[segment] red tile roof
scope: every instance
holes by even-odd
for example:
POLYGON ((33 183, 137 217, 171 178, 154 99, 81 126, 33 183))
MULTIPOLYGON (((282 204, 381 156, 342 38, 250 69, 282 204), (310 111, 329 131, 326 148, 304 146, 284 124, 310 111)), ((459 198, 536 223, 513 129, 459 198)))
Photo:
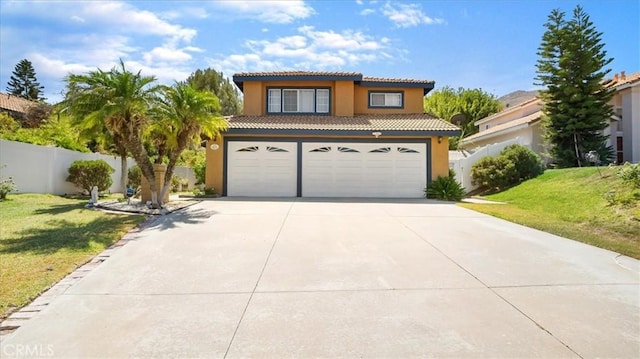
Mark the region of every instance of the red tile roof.
POLYGON ((3 110, 20 113, 26 113, 29 108, 38 103, 31 101, 27 100, 17 96, 4 93, 0 93, 0 110, 3 110))
POLYGON ((364 77, 362 73, 356 72, 341 72, 319 71, 275 71, 273 72, 243 72, 234 74, 233 77, 268 77, 291 76, 298 76, 303 77, 316 76, 320 77, 324 76, 339 77, 360 77, 360 81, 375 82, 400 83, 427 84, 434 84, 434 81, 430 80, 421 80, 401 78, 364 77))
POLYGON ((405 83, 428 84, 433 84, 436 83, 432 80, 418 80, 414 79, 398 78, 390 78, 370 77, 363 77, 362 81, 371 82, 378 82, 401 83, 405 83))
POLYGON ((622 85, 636 82, 640 81, 640 72, 638 72, 628 75, 621 73, 619 74, 616 73, 613 78, 607 79, 612 82, 607 84, 609 85, 607 86, 618 86, 622 85))
POLYGON ((237 73, 232 76, 237 77, 251 77, 274 76, 346 76, 362 76, 362 74, 358 72, 338 72, 316 71, 274 71, 272 72, 247 72, 237 73))
POLYGON ((234 116, 228 119, 230 129, 256 129, 299 130, 319 130, 338 131, 343 130, 384 131, 448 131, 455 132, 460 130, 457 126, 428 114, 391 114, 389 115, 358 115, 350 117, 312 115, 296 115, 234 116))

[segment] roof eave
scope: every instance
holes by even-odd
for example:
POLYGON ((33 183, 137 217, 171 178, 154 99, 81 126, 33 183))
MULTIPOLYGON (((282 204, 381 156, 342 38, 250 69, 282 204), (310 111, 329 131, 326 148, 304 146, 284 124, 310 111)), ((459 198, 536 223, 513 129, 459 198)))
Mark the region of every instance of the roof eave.
POLYGON ((233 82, 242 90, 244 81, 358 81, 362 80, 363 76, 362 74, 344 75, 313 75, 309 74, 301 75, 295 75, 261 75, 257 76, 237 75, 233 75, 233 82))
POLYGON ((401 88, 399 87, 406 88, 424 88, 424 96, 433 89, 435 84, 434 82, 396 82, 374 81, 360 81, 358 85, 365 87, 388 87, 401 88))
POLYGON ((243 128, 228 128, 222 135, 308 135, 325 136, 329 135, 346 136, 372 136, 372 132, 381 132, 380 137, 391 136, 397 137, 402 136, 441 136, 445 137, 454 136, 461 136, 461 130, 380 130, 374 129, 364 130, 360 129, 356 130, 343 130, 311 129, 265 129, 243 128))

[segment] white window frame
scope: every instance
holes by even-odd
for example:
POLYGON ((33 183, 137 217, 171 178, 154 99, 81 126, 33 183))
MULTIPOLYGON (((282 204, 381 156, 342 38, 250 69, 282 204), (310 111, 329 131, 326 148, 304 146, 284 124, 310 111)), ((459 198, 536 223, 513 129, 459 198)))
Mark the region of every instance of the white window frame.
POLYGON ((309 113, 328 114, 330 111, 330 89, 326 88, 270 88, 267 92, 267 112, 271 114, 276 113, 284 113, 289 114, 300 113, 311 114, 309 113), (290 94, 295 92, 296 101, 295 110, 292 110, 292 103, 288 103, 285 110, 285 92, 290 94), (306 100, 313 100, 313 109, 310 111, 300 111, 303 106, 305 95, 302 94, 306 94, 306 100))
POLYGON ((395 92, 373 91, 369 91, 369 108, 404 108, 404 92, 395 92), (384 95, 384 104, 380 105, 373 105, 373 99, 374 95, 384 95), (400 102, 398 104, 394 104, 394 99, 396 99, 400 102))

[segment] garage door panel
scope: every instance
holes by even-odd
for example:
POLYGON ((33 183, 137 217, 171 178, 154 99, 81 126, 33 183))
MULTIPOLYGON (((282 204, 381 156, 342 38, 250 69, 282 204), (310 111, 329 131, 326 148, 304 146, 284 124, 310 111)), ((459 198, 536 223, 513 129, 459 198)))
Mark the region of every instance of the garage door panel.
POLYGON ((424 188, 426 184, 426 143, 302 143, 302 195, 312 197, 422 197, 424 188), (322 152, 318 151, 322 147, 322 152))
POLYGON ((290 197, 297 195, 297 143, 291 142, 262 142, 240 141, 229 141, 227 147, 227 196, 285 196, 290 197))

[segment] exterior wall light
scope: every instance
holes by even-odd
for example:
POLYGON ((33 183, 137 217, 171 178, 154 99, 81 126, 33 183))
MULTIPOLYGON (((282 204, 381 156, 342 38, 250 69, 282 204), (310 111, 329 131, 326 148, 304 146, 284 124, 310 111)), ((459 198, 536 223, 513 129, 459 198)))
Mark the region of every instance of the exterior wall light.
POLYGON ((443 139, 443 136, 438 136, 438 140, 437 138, 439 144, 441 144, 443 139))
POLYGON ((376 137, 374 138, 377 138, 383 134, 380 132, 372 132, 372 135, 376 137))
POLYGON ((214 150, 218 150, 220 146, 219 145, 214 143, 215 144, 211 144, 210 147, 210 149, 216 151, 214 150))

